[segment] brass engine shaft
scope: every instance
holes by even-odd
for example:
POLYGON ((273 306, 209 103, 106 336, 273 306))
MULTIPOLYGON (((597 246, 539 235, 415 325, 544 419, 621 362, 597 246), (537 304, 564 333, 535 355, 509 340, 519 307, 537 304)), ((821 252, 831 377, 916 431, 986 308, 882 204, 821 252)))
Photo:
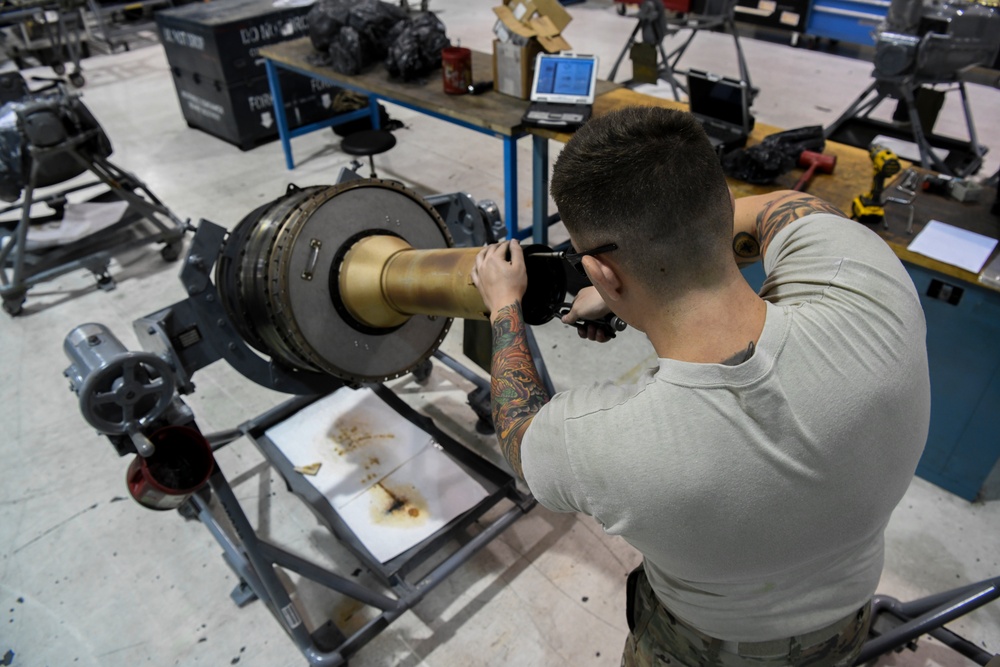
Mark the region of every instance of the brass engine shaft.
POLYGON ((369 327, 386 328, 398 326, 414 315, 423 315, 484 320, 488 318, 486 307, 471 278, 478 248, 456 248, 416 250, 401 238, 389 235, 373 235, 361 239, 346 253, 340 269, 339 288, 343 304, 354 318, 369 327))

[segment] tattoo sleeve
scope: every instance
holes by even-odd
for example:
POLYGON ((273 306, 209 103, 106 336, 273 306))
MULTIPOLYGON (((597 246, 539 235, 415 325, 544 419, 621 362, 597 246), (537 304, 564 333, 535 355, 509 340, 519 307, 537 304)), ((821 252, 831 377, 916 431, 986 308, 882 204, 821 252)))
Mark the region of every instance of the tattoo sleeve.
POLYGON ((492 325, 493 347, 491 381, 492 415, 501 451, 516 473, 523 478, 521 459, 521 442, 523 435, 535 414, 550 398, 544 387, 531 355, 520 304, 516 303, 499 309, 492 325))
POLYGON ((758 214, 756 220, 757 235, 762 252, 766 253, 767 247, 780 230, 792 222, 812 213, 823 212, 846 217, 840 210, 823 200, 807 194, 798 192, 792 192, 768 202, 758 214))

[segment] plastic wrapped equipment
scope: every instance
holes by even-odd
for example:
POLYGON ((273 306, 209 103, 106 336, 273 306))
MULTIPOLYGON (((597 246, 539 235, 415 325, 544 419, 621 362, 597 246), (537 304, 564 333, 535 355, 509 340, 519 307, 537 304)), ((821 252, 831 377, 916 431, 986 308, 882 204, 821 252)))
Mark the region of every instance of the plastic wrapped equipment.
POLYGON ((725 155, 722 160, 723 171, 729 176, 753 184, 767 184, 773 182, 778 176, 794 169, 803 150, 822 152, 825 144, 822 126, 808 126, 768 135, 761 143, 746 149, 737 149, 725 155))
POLYGON ((313 7, 307 16, 310 38, 318 57, 314 59, 315 63, 331 67, 342 74, 356 75, 374 63, 385 59, 394 27, 408 18, 405 11, 394 5, 376 0, 361 0, 354 2, 347 0, 320 0, 313 7))
POLYGON ((405 11, 395 5, 377 0, 318 0, 308 14, 309 34, 315 53, 308 59, 312 64, 329 67, 342 74, 357 75, 377 61, 383 61, 391 76, 408 81, 426 76, 440 67, 442 49, 450 45, 444 25, 434 14, 425 13, 411 20, 405 11))
MULTIPOLYGON (((98 122, 79 99, 57 91, 31 94, 19 100, 9 102, 0 107, 0 199, 11 202, 17 201, 23 188, 29 183, 32 171, 31 149, 54 148, 67 141, 89 135, 77 148, 82 154, 109 157, 112 152, 110 141, 98 122)), ((45 187, 63 182, 80 174, 88 168, 86 164, 64 151, 55 151, 48 155, 41 155, 37 161, 34 187, 45 187)))
POLYGON ((385 65, 391 76, 399 77, 406 81, 426 76, 441 65, 441 51, 450 45, 444 25, 434 14, 426 13, 406 24, 389 48, 385 65))

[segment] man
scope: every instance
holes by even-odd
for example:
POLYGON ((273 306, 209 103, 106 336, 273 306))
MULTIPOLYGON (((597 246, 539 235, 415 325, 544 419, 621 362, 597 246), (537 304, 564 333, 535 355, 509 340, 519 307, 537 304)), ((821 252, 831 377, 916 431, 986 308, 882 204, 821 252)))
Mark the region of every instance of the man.
POLYGON ((577 253, 567 257, 584 269, 595 289, 581 290, 567 321, 611 311, 649 337, 660 364, 628 387, 605 382, 547 397, 528 352, 519 302, 526 287, 522 252, 516 241, 489 246, 479 254, 473 277, 491 314, 494 336, 492 371, 493 416, 502 452, 541 503, 555 511, 580 511, 599 519, 608 533, 622 536, 644 555, 643 566, 629 577, 627 612, 630 630, 623 665, 851 665, 867 634, 871 599, 882 570, 884 527, 910 482, 926 438, 929 418, 929 386, 923 313, 913 285, 901 264, 881 238, 821 200, 795 191, 732 200, 717 158, 699 124, 688 114, 656 108, 632 108, 592 120, 569 141, 554 167, 551 190, 577 253), (736 263, 754 259, 761 254, 767 278, 759 296, 745 282, 736 263))

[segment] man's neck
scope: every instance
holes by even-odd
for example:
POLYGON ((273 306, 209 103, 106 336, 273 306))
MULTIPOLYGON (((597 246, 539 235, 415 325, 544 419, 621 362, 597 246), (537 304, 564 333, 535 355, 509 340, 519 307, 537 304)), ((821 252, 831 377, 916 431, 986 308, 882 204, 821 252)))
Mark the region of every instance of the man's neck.
POLYGON ((766 316, 766 304, 749 286, 737 271, 726 283, 716 288, 692 290, 676 296, 665 303, 661 302, 650 306, 650 315, 642 326, 659 357, 695 363, 725 363, 741 353, 745 354, 750 342, 756 344, 762 332, 766 316))

